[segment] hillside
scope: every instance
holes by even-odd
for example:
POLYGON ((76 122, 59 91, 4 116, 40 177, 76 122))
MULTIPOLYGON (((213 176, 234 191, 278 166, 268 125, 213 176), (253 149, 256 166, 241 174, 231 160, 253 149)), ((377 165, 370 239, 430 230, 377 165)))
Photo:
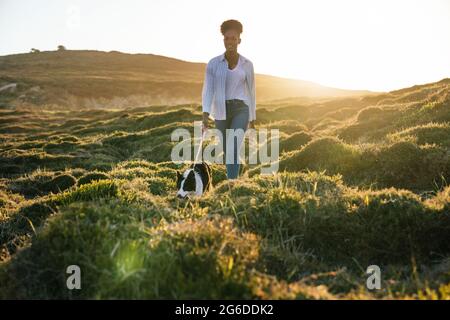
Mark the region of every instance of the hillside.
MULTIPOLYGON (((87 50, 66 50, 64 51, 50 51, 0 56, 0 106, 8 107, 26 104, 51 105, 56 108, 59 106, 108 108, 133 107, 154 104, 172 104, 201 103, 201 93, 206 63, 194 63, 152 54, 128 54, 115 51, 106 52, 87 50)), ((367 94, 367 91, 353 91, 330 88, 306 81, 286 79, 267 75, 256 74, 258 98, 259 102, 288 97, 331 97, 367 94)))
POLYGON ((280 132, 280 173, 272 176, 259 175, 259 165, 244 166, 242 180, 227 182, 223 165, 212 165, 214 189, 200 199, 182 200, 175 197, 176 171, 186 167, 170 162, 170 134, 176 128, 184 127, 192 132, 192 121, 201 119, 200 104, 135 107, 122 110, 57 110, 32 107, 0 110, 0 298, 91 298, 157 298, 362 299, 450 299, 450 78, 437 82, 381 94, 327 99, 297 98, 261 103, 257 108, 258 128, 278 128, 280 132), (68 291, 65 285, 66 266, 78 264, 82 270, 82 291, 68 291), (368 290, 366 268, 373 263, 381 267, 382 283, 380 290, 368 290))

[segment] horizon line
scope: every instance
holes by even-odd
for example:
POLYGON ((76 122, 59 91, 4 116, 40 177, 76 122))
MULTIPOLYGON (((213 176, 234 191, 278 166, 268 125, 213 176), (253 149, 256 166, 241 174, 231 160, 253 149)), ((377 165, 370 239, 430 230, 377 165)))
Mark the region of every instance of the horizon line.
MULTIPOLYGON (((347 91, 353 91, 368 94, 378 94, 387 93, 395 91, 409 88, 420 85, 425 85, 431 82, 417 83, 408 87, 399 87, 399 88, 386 91, 378 91, 367 89, 356 89, 335 87, 308 80, 301 79, 270 74, 260 73, 255 73, 255 74, 283 79, 286 80, 307 82, 316 85, 330 89, 340 90, 347 91)), ((202 64, 207 64, 207 62, 185 60, 180 58, 164 55, 152 53, 136 52, 128 52, 116 50, 111 50, 107 51, 95 49, 67 49, 66 47, 65 51, 94 51, 106 53, 117 53, 133 55, 149 55, 161 57, 171 59, 189 63, 202 64)), ((32 52, 17 52, 13 53, 0 54, 0 57, 4 57, 9 56, 27 54, 37 54, 32 52)), ((37 49, 40 51, 36 53, 53 52, 58 52, 58 49, 52 50, 41 50, 37 49)), ((432 82, 439 82, 445 79, 447 79, 450 77, 446 77, 432 82)))

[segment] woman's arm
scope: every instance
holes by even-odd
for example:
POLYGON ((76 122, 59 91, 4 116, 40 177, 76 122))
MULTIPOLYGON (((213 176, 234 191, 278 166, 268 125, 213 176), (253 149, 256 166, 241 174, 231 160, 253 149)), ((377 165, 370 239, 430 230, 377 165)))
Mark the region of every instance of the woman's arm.
POLYGON ((250 94, 250 103, 249 110, 250 112, 249 117, 249 121, 250 121, 249 125, 250 129, 255 127, 256 113, 256 90, 255 79, 253 63, 251 62, 250 61, 249 71, 248 78, 247 76, 248 82, 248 86, 250 94))
POLYGON ((212 60, 208 62, 206 69, 205 77, 203 85, 202 94, 202 109, 204 113, 210 113, 214 94, 214 73, 212 64, 212 60))

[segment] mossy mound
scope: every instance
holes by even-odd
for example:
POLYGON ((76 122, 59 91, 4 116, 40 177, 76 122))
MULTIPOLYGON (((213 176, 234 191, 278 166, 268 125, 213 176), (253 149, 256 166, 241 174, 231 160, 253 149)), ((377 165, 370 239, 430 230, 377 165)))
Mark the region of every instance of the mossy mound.
POLYGON ((301 147, 305 145, 312 140, 312 139, 311 135, 306 132, 302 131, 303 132, 298 132, 293 134, 280 142, 279 149, 280 152, 286 152, 301 149, 301 147))
POLYGON ((79 186, 90 183, 93 181, 110 179, 110 176, 104 173, 100 172, 91 172, 84 175, 78 179, 77 184, 79 186))
POLYGON ((280 171, 300 171, 306 169, 318 171, 325 170, 330 174, 335 174, 340 173, 344 175, 359 166, 359 161, 361 161, 361 154, 358 149, 335 138, 331 137, 324 137, 312 141, 305 146, 301 150, 290 153, 280 160, 279 167, 280 171))
POLYGON ((56 193, 63 191, 77 184, 77 179, 71 175, 67 174, 62 174, 56 176, 51 180, 47 182, 43 185, 44 189, 45 190, 49 192, 56 193))

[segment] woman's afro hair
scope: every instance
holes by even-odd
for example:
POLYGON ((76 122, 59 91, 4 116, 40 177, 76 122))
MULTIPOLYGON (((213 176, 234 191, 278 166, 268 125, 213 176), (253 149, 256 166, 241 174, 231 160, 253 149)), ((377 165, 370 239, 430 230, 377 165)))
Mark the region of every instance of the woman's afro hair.
POLYGON ((223 36, 227 30, 236 30, 240 35, 243 31, 243 27, 241 23, 239 21, 231 19, 231 20, 224 21, 221 25, 220 30, 222 34, 223 36))

